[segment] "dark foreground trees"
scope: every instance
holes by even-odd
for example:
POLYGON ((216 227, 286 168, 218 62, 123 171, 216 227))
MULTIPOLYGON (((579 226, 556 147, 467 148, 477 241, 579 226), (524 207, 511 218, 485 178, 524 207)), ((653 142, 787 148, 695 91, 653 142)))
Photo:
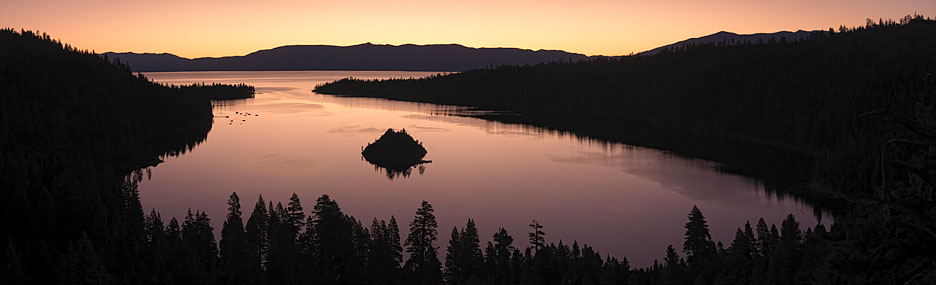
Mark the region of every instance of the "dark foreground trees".
POLYGON ((80 50, 39 33, 0 28, 0 196, 0 214, 6 218, 0 240, 5 250, 0 253, 0 277, 0 284, 16 284, 16 280, 36 284, 52 284, 64 282, 115 283, 177 282, 182 277, 192 280, 216 280, 218 252, 202 246, 215 238, 204 214, 197 211, 183 221, 173 220, 167 225, 155 214, 144 217, 136 185, 146 174, 145 167, 159 164, 161 156, 177 155, 188 151, 205 139, 213 121, 210 101, 199 95, 206 89, 196 86, 185 91, 152 82, 141 74, 132 74, 128 66, 102 58, 92 52, 80 50), (184 242, 185 250, 172 251, 167 249, 184 242), (183 266, 191 271, 184 274, 172 268, 183 266), (168 272, 176 272, 183 275, 173 276, 168 272))
MULTIPOLYGON (((864 275, 858 276, 842 275, 841 263, 863 258, 863 252, 847 252, 866 239, 845 236, 838 223, 831 232, 822 224, 802 230, 795 217, 790 214, 778 227, 759 220, 756 229, 747 223, 738 229, 733 240, 725 247, 712 239, 701 210, 695 206, 689 213, 682 251, 670 246, 661 252, 661 261, 648 268, 632 268, 627 259, 602 255, 587 244, 547 243, 537 239, 520 249, 507 229, 498 228, 483 252, 475 223, 470 218, 464 227, 454 228, 444 258, 440 258, 435 244, 437 228, 431 204, 423 200, 410 224, 407 238, 402 242, 396 218, 391 217, 389 221, 374 219, 369 227, 342 211, 336 202, 327 195, 319 197, 302 229, 290 226, 289 210, 281 206, 270 207, 271 211, 264 211, 264 200, 260 197, 248 222, 248 231, 238 231, 239 206, 236 194, 232 193, 218 253, 207 215, 197 211, 187 215, 181 229, 174 219, 164 226, 156 211, 147 216, 144 248, 160 249, 148 252, 156 257, 146 262, 155 283, 306 284, 634 284, 765 284, 834 283, 864 281, 888 281, 891 276, 864 275), (231 245, 243 243, 243 258, 234 258, 231 245), (157 253, 160 251, 179 254, 180 258, 157 253), (253 226, 267 223, 270 227, 253 226)), ((99 257, 86 242, 76 244, 69 252, 68 274, 109 280, 114 276, 100 273, 99 257)), ((923 268, 914 275, 915 280, 933 280, 933 271, 923 268)), ((535 236, 546 235, 538 221, 529 233, 535 236)), ((290 208, 301 208, 298 196, 291 197, 290 208)), ((292 216, 300 216, 301 211, 293 211, 292 216)))

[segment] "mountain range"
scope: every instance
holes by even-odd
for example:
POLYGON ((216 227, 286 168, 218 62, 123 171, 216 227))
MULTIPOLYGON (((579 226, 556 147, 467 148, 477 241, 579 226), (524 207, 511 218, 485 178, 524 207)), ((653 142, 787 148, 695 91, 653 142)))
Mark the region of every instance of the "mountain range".
MULTIPOLYGON (((459 71, 503 65, 522 65, 561 61, 580 61, 604 56, 589 56, 557 50, 535 50, 512 48, 474 48, 456 44, 416 45, 412 44, 398 45, 389 45, 365 43, 351 46, 315 45, 292 45, 257 51, 243 56, 209 57, 190 59, 167 53, 134 53, 130 52, 118 53, 110 52, 101 54, 112 60, 116 59, 129 64, 134 72, 185 71, 233 71, 256 70, 388 70, 411 71, 459 71)), ((749 42, 753 43, 766 42, 771 39, 792 41, 808 37, 811 31, 764 33, 744 35, 727 32, 720 32, 702 37, 689 39, 643 52, 637 55, 650 55, 658 53, 663 50, 690 45, 717 43, 731 44, 749 42)))
POLYGON ((242 56, 189 59, 166 53, 158 54, 142 53, 108 53, 102 54, 111 59, 116 59, 129 64, 134 71, 203 71, 234 70, 389 70, 412 71, 459 71, 501 65, 521 65, 557 61, 580 61, 590 58, 582 54, 553 50, 532 50, 512 48, 472 48, 456 44, 434 45, 381 45, 366 43, 351 46, 309 45, 293 45, 258 51, 242 56))

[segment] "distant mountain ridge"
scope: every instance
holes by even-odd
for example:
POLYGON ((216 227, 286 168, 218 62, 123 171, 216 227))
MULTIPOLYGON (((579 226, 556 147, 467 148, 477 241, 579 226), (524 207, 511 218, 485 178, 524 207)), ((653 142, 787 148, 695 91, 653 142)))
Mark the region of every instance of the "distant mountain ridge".
MULTIPOLYGON (((134 72, 185 71, 305 70, 389 70, 412 71, 464 71, 472 69, 504 65, 528 65, 559 61, 579 61, 603 57, 605 56, 589 56, 557 50, 534 50, 514 48, 474 48, 456 44, 416 45, 412 44, 396 45, 364 43, 350 46, 316 45, 291 45, 257 51, 243 56, 209 57, 190 59, 167 53, 136 53, 130 52, 120 53, 108 52, 101 55, 129 64, 134 72)), ((639 53, 636 55, 653 55, 665 50, 687 46, 717 43, 733 44, 767 42, 774 40, 796 41, 809 37, 813 32, 800 30, 795 32, 784 31, 773 33, 739 34, 723 31, 702 37, 692 38, 639 53)))
MULTIPOLYGON (((702 37, 692 38, 639 53, 636 55, 652 55, 660 52, 666 50, 688 46, 718 43, 734 44, 749 43, 766 43, 772 40, 779 41, 783 39, 790 41, 802 40, 810 36, 814 32, 812 31, 799 30, 795 32, 784 31, 772 33, 738 34, 730 32, 722 31, 702 37)), ((816 32, 824 32, 822 31, 814 31, 816 32)))
POLYGON ((129 64, 134 71, 196 71, 247 70, 391 70, 414 71, 461 71, 492 66, 537 64, 545 62, 564 61, 580 61, 590 58, 586 55, 556 50, 533 50, 513 48, 473 48, 455 44, 423 45, 379 45, 367 43, 351 46, 311 45, 292 45, 257 51, 243 56, 213 57, 190 59, 166 53, 157 54, 149 53, 116 53, 110 52, 102 54, 112 60, 116 59, 129 64))

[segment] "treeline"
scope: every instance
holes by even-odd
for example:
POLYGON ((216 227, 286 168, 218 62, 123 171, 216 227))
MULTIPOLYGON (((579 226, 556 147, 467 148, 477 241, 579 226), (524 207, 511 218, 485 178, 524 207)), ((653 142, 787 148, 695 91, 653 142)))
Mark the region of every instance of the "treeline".
POLYGON ((253 98, 255 95, 255 88, 252 86, 241 83, 241 84, 234 85, 215 83, 209 84, 199 83, 195 83, 190 85, 170 86, 168 87, 175 89, 179 89, 182 94, 189 96, 199 96, 199 97, 211 100, 223 100, 242 99, 253 98))
MULTIPOLYGON (((776 225, 767 226, 762 218, 754 227, 749 223, 738 229, 735 239, 726 247, 713 241, 702 212, 696 207, 689 213, 682 254, 671 246, 661 251, 663 262, 644 269, 632 268, 627 259, 604 256, 586 244, 546 243, 543 226, 533 220, 527 241, 515 240, 503 227, 494 233, 483 248, 475 221, 468 219, 464 227, 454 227, 443 259, 437 244, 438 227, 431 204, 423 200, 410 223, 406 238, 401 240, 400 226, 394 216, 387 220, 373 219, 368 225, 343 212, 335 201, 327 195, 320 196, 307 217, 298 196, 294 193, 287 204, 267 202, 260 196, 248 216, 243 212, 239 198, 234 192, 228 200, 228 212, 222 226, 220 242, 215 241, 209 217, 204 212, 190 211, 181 221, 173 217, 167 224, 155 210, 145 217, 140 237, 143 259, 133 261, 146 271, 136 272, 139 279, 130 281, 160 284, 587 284, 765 284, 830 283, 844 280, 831 273, 827 258, 832 236, 822 224, 802 232, 799 224, 791 214, 778 229, 776 225)), ((92 249, 75 250, 67 255, 63 264, 63 280, 81 280, 114 281, 101 264, 92 263, 101 260, 92 249)), ((88 241, 80 240, 77 247, 88 241)))
POLYGON ((72 263, 101 265, 87 270, 114 273, 120 283, 143 269, 132 266, 141 253, 140 242, 132 239, 142 231, 143 214, 135 190, 135 180, 146 174, 140 168, 159 163, 162 156, 187 152, 205 139, 213 121, 210 101, 153 82, 141 75, 133 75, 126 64, 104 60, 90 51, 80 50, 55 40, 45 34, 3 28, 0 32, 0 196, 0 213, 5 218, 0 236, 3 247, 1 284, 16 284, 24 280, 31 284, 80 283, 95 283, 93 279, 60 278, 80 268, 67 268, 72 263), (99 252, 95 260, 79 259, 88 251, 99 252), (132 179, 124 178, 133 171, 132 179))
POLYGON ((771 164, 771 161, 744 159, 750 157, 769 159, 797 156, 809 156, 808 162, 795 168, 815 169, 809 182, 840 191, 870 193, 875 182, 881 180, 878 155, 883 142, 903 135, 906 131, 896 129, 878 117, 860 115, 867 112, 907 115, 928 112, 933 100, 926 88, 936 82, 936 35, 936 21, 919 16, 909 16, 899 21, 869 21, 866 26, 814 33, 811 37, 797 41, 777 40, 761 43, 719 43, 678 48, 650 56, 630 56, 617 59, 601 59, 575 63, 551 63, 529 66, 504 66, 419 79, 362 80, 345 79, 317 86, 314 91, 320 93, 469 106, 521 114, 492 118, 512 122, 529 123, 604 139, 661 148, 725 163, 741 172, 771 164), (781 155, 764 156, 759 152, 776 147, 781 155), (737 151, 750 149, 744 155, 737 151))

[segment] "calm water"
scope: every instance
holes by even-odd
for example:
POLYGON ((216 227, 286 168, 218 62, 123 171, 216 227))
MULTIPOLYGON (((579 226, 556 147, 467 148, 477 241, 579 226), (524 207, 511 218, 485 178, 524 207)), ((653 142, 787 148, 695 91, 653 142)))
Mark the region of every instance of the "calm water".
POLYGON ((147 73, 149 77, 164 83, 183 84, 198 82, 247 83, 257 87, 257 98, 215 104, 215 122, 205 142, 181 156, 164 158, 165 162, 152 169, 152 178, 141 183, 140 189, 145 210, 158 209, 164 217, 182 217, 188 208, 206 210, 218 232, 226 212, 226 200, 232 191, 240 195, 245 214, 249 214, 260 193, 268 201, 286 201, 292 193, 298 193, 308 213, 317 197, 327 192, 345 211, 369 225, 372 218, 387 219, 393 214, 405 228, 422 199, 433 204, 440 227, 438 245, 443 252, 453 226, 463 226, 469 217, 475 219, 486 243, 498 227, 506 227, 515 239, 514 245, 524 249, 530 220, 535 219, 544 225, 548 242, 577 240, 591 245, 604 255, 625 256, 635 265, 645 266, 662 257, 668 243, 680 248, 688 212, 695 204, 704 212, 715 239, 729 245, 737 227, 762 217, 769 223, 779 223, 789 213, 795 214, 804 228, 818 224, 811 207, 790 199, 780 200, 767 194, 756 180, 718 172, 714 163, 677 157, 658 150, 592 141, 530 127, 448 115, 454 110, 450 107, 375 99, 343 98, 311 93, 316 84, 351 76, 359 78, 417 77, 430 73, 410 72, 292 71, 288 72, 201 72, 147 73), (388 128, 404 128, 426 146, 431 163, 407 176, 388 179, 387 173, 361 159, 360 149, 388 128))

